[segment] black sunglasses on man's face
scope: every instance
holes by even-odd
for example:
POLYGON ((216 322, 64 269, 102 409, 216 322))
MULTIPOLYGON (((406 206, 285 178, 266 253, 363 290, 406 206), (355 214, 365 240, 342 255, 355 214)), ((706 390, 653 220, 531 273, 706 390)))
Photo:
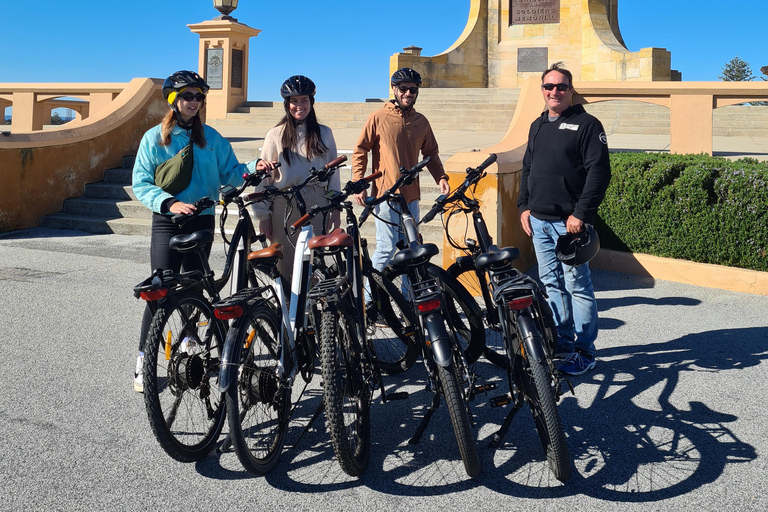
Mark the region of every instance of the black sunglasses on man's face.
POLYGON ((557 91, 562 92, 564 92, 570 89, 570 85, 566 84, 558 84, 544 83, 546 84, 542 84, 542 88, 548 91, 552 91, 553 89, 557 89, 557 91))

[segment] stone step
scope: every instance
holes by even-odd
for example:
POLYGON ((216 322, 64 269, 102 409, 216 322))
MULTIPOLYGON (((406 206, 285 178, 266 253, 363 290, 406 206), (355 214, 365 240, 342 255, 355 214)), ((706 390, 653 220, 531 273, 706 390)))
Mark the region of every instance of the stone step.
POLYGON ((113 183, 101 182, 86 184, 84 196, 95 198, 123 200, 137 200, 129 181, 120 183, 113 183))
POLYGON ((42 218, 41 226, 56 229, 79 230, 97 234, 111 234, 109 233, 132 235, 142 235, 149 236, 151 227, 151 220, 146 219, 100 217, 62 213, 47 215, 42 218))
POLYGON ((79 198, 68 199, 64 201, 63 209, 62 213, 77 215, 88 215, 96 217, 143 219, 151 219, 151 211, 140 202, 136 200, 123 201, 111 199, 96 198, 84 196, 79 198))
POLYGON ((128 184, 132 183, 132 174, 133 170, 131 166, 131 168, 122 168, 106 169, 104 177, 104 182, 109 183, 121 183, 128 184))

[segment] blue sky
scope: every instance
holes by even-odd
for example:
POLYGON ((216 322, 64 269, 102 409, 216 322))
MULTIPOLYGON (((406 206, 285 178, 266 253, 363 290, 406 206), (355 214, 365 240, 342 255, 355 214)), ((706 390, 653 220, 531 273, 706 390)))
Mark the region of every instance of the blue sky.
MULTIPOLYGON (((389 56, 412 44, 424 48, 423 55, 434 55, 447 49, 460 35, 466 23, 470 0, 414 0, 410 2, 375 0, 338 1, 330 0, 295 0, 288 2, 261 0, 242 0, 233 15, 241 22, 264 31, 251 41, 249 100, 278 100, 281 81, 293 74, 305 74, 317 82, 319 101, 356 101, 387 96, 389 56)), ((185 26, 216 17, 211 0, 189 0, 182 2, 139 0, 126 1, 38 0, 31 2, 0 0, 0 82, 126 82, 135 77, 164 77, 178 69, 196 69, 198 37, 185 26)), ((765 34, 765 24, 768 20, 768 0, 619 0, 619 25, 626 44, 630 51, 653 46, 671 50, 673 68, 682 72, 684 80, 717 80, 724 64, 736 55, 749 63, 755 75, 760 75, 759 68, 768 64, 768 38, 765 34)))

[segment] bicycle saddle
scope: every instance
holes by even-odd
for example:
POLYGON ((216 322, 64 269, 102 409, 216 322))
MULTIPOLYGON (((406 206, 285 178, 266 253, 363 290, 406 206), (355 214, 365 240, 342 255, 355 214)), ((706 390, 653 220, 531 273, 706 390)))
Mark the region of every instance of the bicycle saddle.
POLYGON ((411 248, 403 249, 395 254, 392 261, 392 265, 396 267, 401 266, 418 266, 430 260, 431 258, 439 253, 438 247, 433 243, 427 243, 411 248))
POLYGON ((510 264, 521 256, 519 249, 515 247, 508 247, 501 249, 494 245, 489 248, 489 251, 478 256, 476 260, 476 268, 479 270, 485 270, 489 268, 498 268, 510 264))
POLYGON ((171 238, 169 242, 169 247, 172 249, 182 253, 193 251, 203 247, 207 244, 212 243, 214 239, 214 235, 212 231, 208 230, 200 230, 188 235, 178 235, 171 238))
POLYGON ((263 260, 272 258, 279 259, 283 259, 282 244, 276 243, 266 248, 256 251, 252 251, 247 257, 248 261, 263 260))
POLYGON ((351 235, 347 234, 340 228, 339 228, 326 235, 321 235, 311 238, 308 243, 309 249, 341 247, 353 246, 353 240, 351 235))

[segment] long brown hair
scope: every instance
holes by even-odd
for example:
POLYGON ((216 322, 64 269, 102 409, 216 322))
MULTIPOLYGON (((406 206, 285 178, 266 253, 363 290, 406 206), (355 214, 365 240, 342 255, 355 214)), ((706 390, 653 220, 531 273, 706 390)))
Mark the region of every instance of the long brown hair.
MULTIPOLYGON (((176 114, 173 110, 169 110, 163 120, 161 130, 161 137, 160 146, 168 146, 171 141, 171 133, 174 127, 178 124, 176 114)), ((203 124, 200 119, 199 115, 195 115, 190 122, 192 122, 190 138, 194 144, 201 148, 205 147, 207 143, 205 136, 203 124)))
MULTIPOLYGON (((327 153, 328 148, 322 140, 319 123, 318 123, 314 109, 314 97, 310 96, 310 102, 312 107, 309 113, 303 122, 306 124, 306 156, 308 160, 327 153)), ((282 152, 285 162, 290 165, 291 153, 298 153, 296 128, 298 124, 290 114, 289 108, 290 102, 290 98, 284 98, 284 107, 286 114, 276 126, 284 126, 281 141, 283 148, 282 152)))

